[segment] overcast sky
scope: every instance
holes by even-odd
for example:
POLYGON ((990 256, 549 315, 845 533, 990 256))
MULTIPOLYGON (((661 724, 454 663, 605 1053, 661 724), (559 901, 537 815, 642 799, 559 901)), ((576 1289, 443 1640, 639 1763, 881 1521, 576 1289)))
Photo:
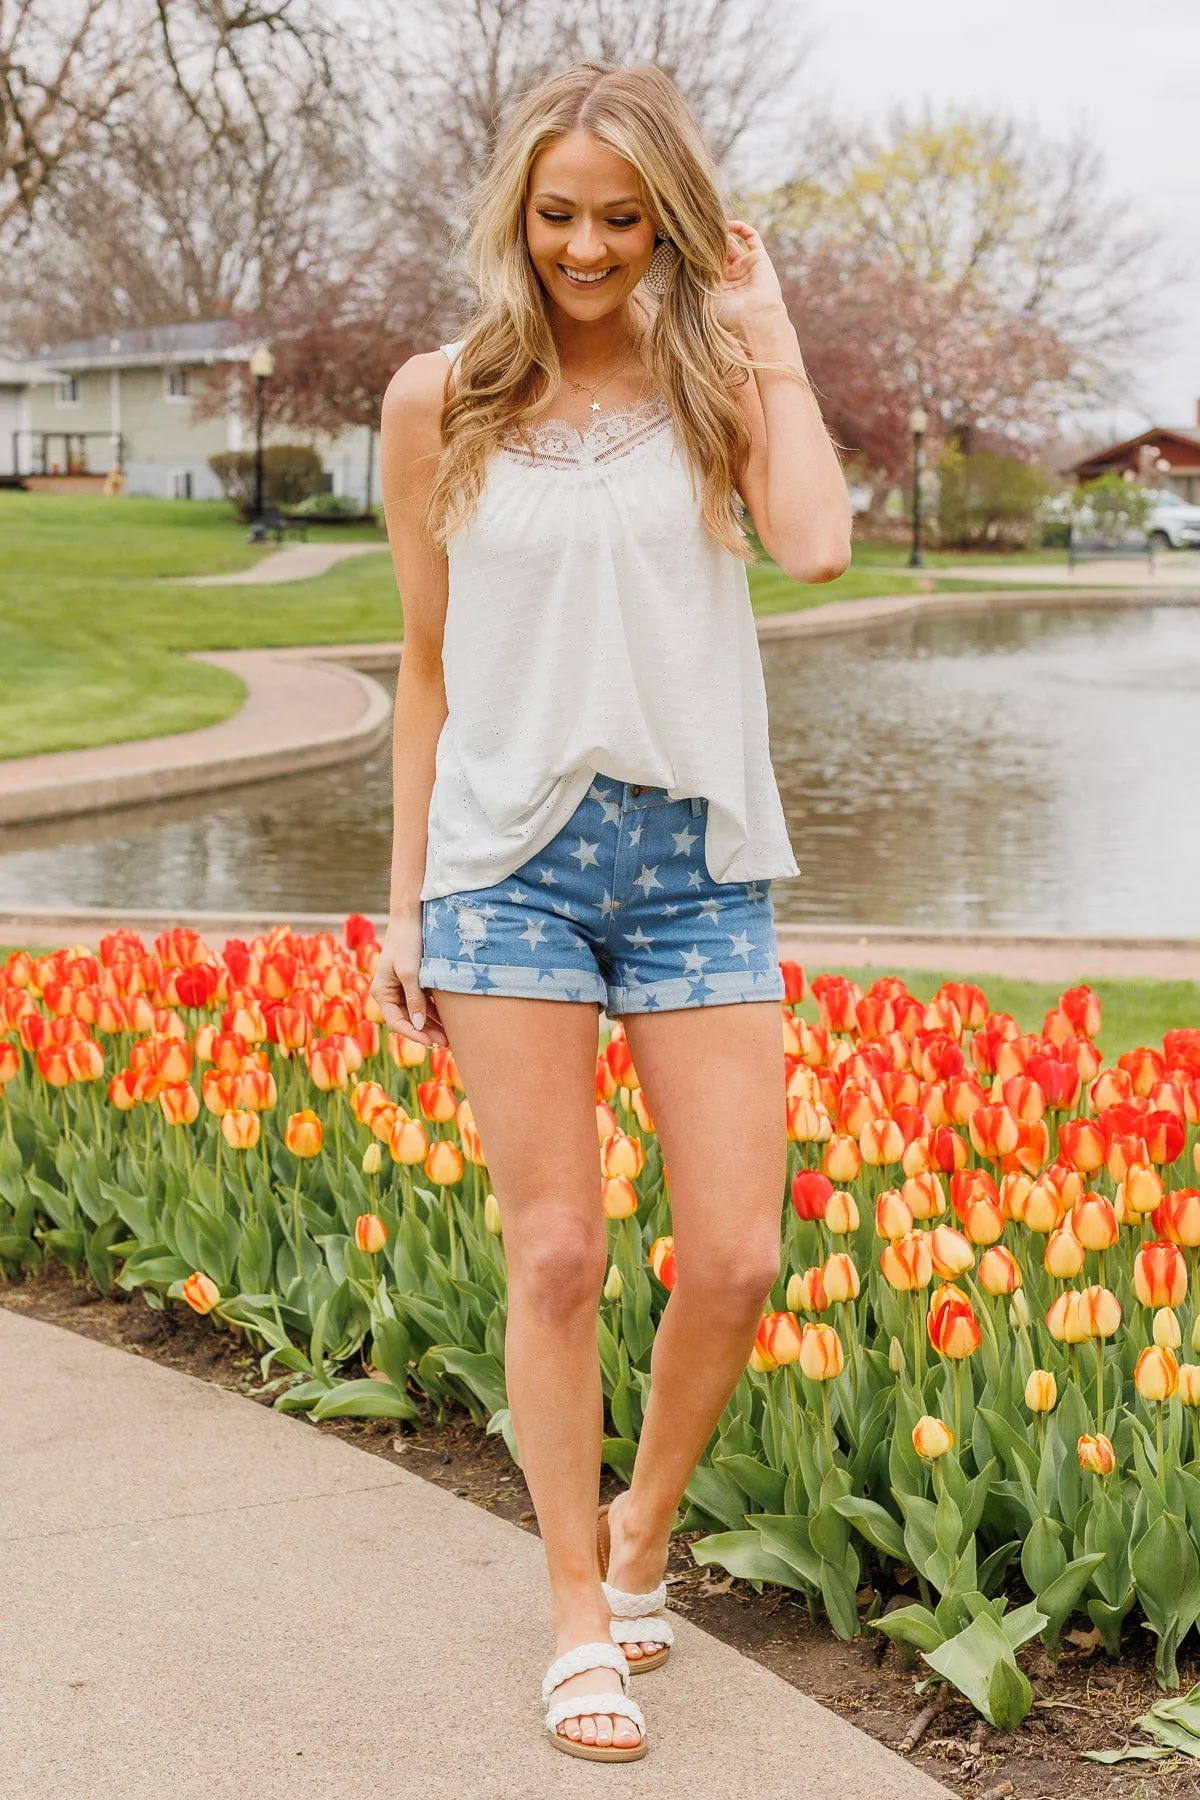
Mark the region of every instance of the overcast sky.
POLYGON ((1140 410, 1111 414, 1115 436, 1154 424, 1195 424, 1200 387, 1200 0, 1149 0, 1131 7, 1122 0, 814 0, 809 17, 819 34, 809 67, 834 102, 854 111, 878 111, 897 99, 973 102, 1000 105, 1051 130, 1085 120, 1107 158, 1109 191, 1127 191, 1151 215, 1173 229, 1172 253, 1180 263, 1191 261, 1190 278, 1174 301, 1182 319, 1173 342, 1139 370, 1140 410))

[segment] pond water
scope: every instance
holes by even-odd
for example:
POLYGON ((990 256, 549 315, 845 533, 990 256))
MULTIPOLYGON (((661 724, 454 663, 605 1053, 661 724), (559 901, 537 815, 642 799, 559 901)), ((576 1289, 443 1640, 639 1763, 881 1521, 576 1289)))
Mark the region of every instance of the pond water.
MULTIPOLYGON (((775 765, 801 875, 772 885, 779 921, 965 930, 1041 930, 1079 934, 1200 935, 1200 606, 1162 605, 1073 612, 1042 608, 907 623, 823 640, 778 640, 763 644, 775 765)), ((225 793, 0 832, 0 908, 93 906, 301 912, 385 909, 391 831, 388 749, 358 762, 225 793)))

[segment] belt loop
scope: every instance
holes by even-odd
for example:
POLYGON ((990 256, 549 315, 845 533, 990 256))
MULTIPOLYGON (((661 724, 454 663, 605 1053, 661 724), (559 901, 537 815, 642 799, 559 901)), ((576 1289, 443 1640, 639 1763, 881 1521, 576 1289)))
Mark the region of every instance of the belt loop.
POLYGON ((702 810, 702 802, 700 797, 691 797, 691 806, 693 815, 699 815, 702 810))

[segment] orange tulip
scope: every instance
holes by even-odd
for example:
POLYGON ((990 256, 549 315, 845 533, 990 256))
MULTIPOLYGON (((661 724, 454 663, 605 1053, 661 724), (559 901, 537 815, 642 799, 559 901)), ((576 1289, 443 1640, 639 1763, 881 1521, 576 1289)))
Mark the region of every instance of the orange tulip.
POLYGON ((21 1065, 20 1054, 16 1046, 8 1039, 0 1037, 0 1090, 19 1074, 21 1065))
POLYGON ((308 1068, 314 1086, 321 1092, 348 1089, 350 1069, 341 1037, 327 1036, 314 1041, 308 1049, 308 1068))
POLYGON ((1115 1454, 1110 1440, 1106 1436, 1085 1434, 1078 1439, 1077 1458, 1079 1467, 1085 1471, 1102 1476, 1112 1475, 1116 1465, 1115 1454))
MULTIPOLYGON (((1165 1194, 1153 1216, 1153 1223, 1161 1239, 1186 1248, 1200 1247, 1200 1189, 1178 1189, 1165 1194)), ((0 1059, 4 1051, 0 1044, 0 1059)), ((0 1083, 4 1078, 0 1072, 0 1083)))
POLYGON ((989 1295, 1000 1296, 1011 1294, 1023 1285, 1022 1272, 1012 1253, 1003 1246, 997 1245, 986 1250, 980 1260, 978 1271, 980 1285, 989 1295))
POLYGON ((667 1235, 654 1240, 649 1249, 648 1260, 657 1280, 669 1291, 673 1290, 676 1281, 677 1271, 673 1236, 667 1235))
POLYGON ((976 1153, 989 1160, 998 1160, 1016 1148, 1020 1135, 1017 1118, 1007 1105, 986 1104, 975 1108, 968 1121, 968 1131, 976 1153))
POLYGON ((973 1267, 975 1260, 974 1250, 966 1237, 951 1226, 938 1226, 929 1235, 929 1247, 933 1269, 944 1280, 950 1281, 973 1267))
POLYGON ((845 1303, 857 1298, 860 1292, 860 1278, 855 1264, 850 1256, 844 1253, 834 1253, 827 1259, 821 1272, 822 1286, 831 1304, 845 1303))
POLYGON ((1153 1212, 1162 1201, 1164 1190, 1162 1179, 1157 1170, 1145 1163, 1134 1162, 1129 1164, 1121 1185, 1121 1191, 1124 1203, 1131 1212, 1143 1215, 1153 1212))
POLYGON ((1086 1288, 1080 1296, 1080 1302, 1086 1316, 1089 1337, 1106 1339, 1114 1335, 1121 1326, 1122 1310, 1116 1295, 1103 1286, 1094 1285, 1086 1288))
POLYGON ((206 1315, 214 1309, 220 1300, 220 1290, 216 1283, 203 1272, 197 1271, 187 1277, 181 1284, 182 1295, 189 1306, 199 1314, 206 1315))
POLYGON ((1082 1272, 1085 1262, 1085 1249, 1068 1226, 1064 1225, 1052 1233, 1047 1240, 1044 1258, 1044 1265, 1048 1273, 1058 1280, 1073 1280, 1082 1272))
POLYGON ((261 1130, 260 1121, 257 1112, 246 1110, 234 1110, 221 1115, 220 1130, 225 1141, 236 1151, 248 1151, 258 1143, 261 1130))
POLYGON ((862 1169, 862 1154, 855 1139, 847 1134, 837 1134, 829 1138, 822 1151, 821 1167, 824 1174, 833 1182, 848 1183, 857 1179, 862 1169))
POLYGON ((1059 1129, 1059 1158, 1080 1172, 1090 1174, 1104 1166, 1105 1156, 1105 1140, 1099 1128, 1092 1120, 1084 1118, 1063 1120, 1059 1129))
POLYGON ((48 1045, 36 1051, 35 1061, 38 1072, 48 1085, 58 1088, 64 1088, 72 1084, 74 1078, 66 1046, 48 1045))
POLYGON ((437 1140, 431 1144, 424 1163, 424 1169, 429 1178, 440 1186, 453 1186, 461 1180, 465 1171, 465 1161, 459 1148, 447 1140, 437 1140))
POLYGON ((912 1232, 914 1220, 913 1213, 898 1189, 887 1189, 877 1199, 875 1216, 877 1237, 894 1240, 912 1232))
POLYGON ((613 1220, 622 1220, 631 1216, 637 1211, 638 1197, 632 1182, 625 1176, 602 1178, 602 1203, 605 1216, 613 1220))
POLYGON ((1142 1246, 1135 1255, 1133 1276, 1135 1293, 1140 1303, 1147 1307, 1178 1307, 1186 1297, 1188 1284, 1187 1266, 1181 1250, 1172 1243, 1153 1242, 1142 1246))
POLYGON ((67 1046, 69 1066, 76 1082, 88 1082, 102 1079, 104 1072, 104 1057, 102 1047, 91 1038, 85 1038, 67 1046))
POLYGON ((623 1177, 632 1180, 642 1173, 645 1165, 645 1153, 641 1140, 619 1129, 611 1133, 600 1146, 600 1161, 602 1174, 609 1178, 623 1177))
POLYGON ((865 1119, 859 1135, 859 1146, 863 1162, 872 1166, 888 1166, 900 1163, 906 1146, 901 1128, 894 1119, 885 1117, 865 1119))
POLYGON ((803 1327, 790 1311, 766 1313, 760 1322, 754 1344, 761 1364, 760 1372, 766 1372, 795 1362, 800 1358, 803 1327))
POLYGON ((844 1350, 840 1337, 833 1327, 817 1324, 809 1324, 804 1327, 798 1359, 802 1373, 811 1380, 822 1381, 833 1379, 841 1374, 844 1366, 844 1350))
POLYGON ((946 1454, 954 1445, 954 1433, 940 1420, 925 1414, 917 1423, 912 1432, 913 1449, 924 1460, 933 1461, 946 1454))
POLYGON ((289 1116, 284 1134, 285 1145, 292 1154, 302 1158, 310 1158, 320 1154, 323 1142, 323 1125, 318 1115, 310 1109, 304 1109, 289 1116))
POLYGON ((1074 1344, 1086 1342, 1092 1335, 1089 1318, 1080 1293, 1074 1290, 1067 1290, 1058 1296, 1051 1305, 1046 1314, 1046 1324, 1051 1335, 1056 1341, 1074 1344))
POLYGON ((1070 1229, 1086 1251, 1103 1252, 1112 1248, 1119 1240, 1119 1226, 1116 1213, 1110 1201, 1099 1194, 1088 1193, 1073 1206, 1069 1217, 1070 1229))
POLYGON ((1179 1366, 1173 1351, 1154 1344, 1142 1351, 1134 1370, 1134 1383, 1138 1393, 1146 1400, 1160 1404, 1171 1398, 1177 1391, 1179 1384, 1179 1366))
POLYGON ((247 1068, 239 1078, 239 1094, 240 1104, 247 1109, 258 1112, 269 1110, 277 1104, 278 1094, 273 1074, 260 1068, 247 1068))
POLYGON ((820 1313, 828 1309, 831 1301, 824 1284, 823 1267, 811 1267, 795 1278, 796 1288, 795 1292, 796 1308, 801 1311, 820 1313))
POLYGON ((1178 1384, 1177 1395, 1182 1405, 1191 1408, 1200 1407, 1200 1365, 1182 1364, 1178 1370, 1178 1384))
POLYGON ((226 1073, 214 1068, 204 1069, 201 1079, 201 1095, 205 1108, 219 1118, 236 1108, 239 1102, 240 1076, 235 1073, 226 1073))
POLYGON ((974 1354, 981 1344, 981 1328, 970 1299, 954 1286, 947 1284, 937 1289, 931 1301, 927 1324, 930 1342, 939 1353, 953 1360, 959 1360, 974 1354))
POLYGON ((158 1095, 161 1108, 168 1123, 172 1125, 191 1125, 198 1116, 200 1108, 200 1098, 188 1082, 180 1082, 163 1086, 158 1095))
POLYGON ((1006 1222, 1006 1216, 999 1202, 982 1195, 967 1202, 964 1208, 963 1219, 964 1234, 973 1245, 984 1247, 997 1243, 1002 1237, 1006 1222))
POLYGON ((936 1170, 928 1169, 909 1176, 899 1189, 901 1197, 908 1207, 914 1220, 927 1220, 941 1215, 946 1209, 945 1190, 941 1176, 936 1170))
POLYGON ((393 1126, 389 1141, 389 1151, 394 1162, 401 1165, 414 1166, 423 1163, 429 1149, 428 1135, 422 1121, 399 1116, 393 1126))
POLYGON ((933 1278, 933 1265, 927 1234, 910 1231, 889 1244, 881 1255, 880 1266, 886 1280, 898 1291, 911 1291, 927 1287, 933 1278))
POLYGON ((367 1213, 357 1216, 354 1232, 355 1242, 359 1250, 368 1255, 374 1255, 383 1249, 387 1241, 387 1230, 385 1224, 377 1215, 367 1213))
POLYGON ((860 1222, 858 1208, 853 1196, 843 1190, 838 1189, 831 1194, 825 1213, 824 1222, 828 1231, 834 1235, 848 1235, 858 1230, 860 1222))

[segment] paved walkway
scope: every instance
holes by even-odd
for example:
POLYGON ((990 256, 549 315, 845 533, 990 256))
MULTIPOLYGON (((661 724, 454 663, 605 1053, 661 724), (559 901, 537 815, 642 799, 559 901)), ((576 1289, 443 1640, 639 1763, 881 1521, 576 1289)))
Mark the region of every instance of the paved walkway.
POLYGON ((354 542, 340 544, 336 543, 300 544, 283 547, 266 555, 251 569, 223 574, 174 579, 167 584, 199 587, 237 587, 295 582, 320 576, 343 561, 364 555, 388 551, 388 543, 354 542))
POLYGON ((323 663, 312 652, 253 651, 203 653, 201 659, 236 673, 245 683, 248 698, 236 714, 212 726, 160 737, 0 762, 0 826, 83 813, 103 808, 223 788, 284 773, 325 766, 362 755, 385 737, 391 728, 391 698, 379 683, 351 668, 323 663))
POLYGON ((651 1750, 639 1763, 603 1766, 565 1757, 545 1741, 538 1685, 552 1654, 543 1553, 536 1537, 310 1425, 141 1358, 0 1308, 0 1363, 7 1373, 0 1425, 0 1535, 5 1575, 0 1631, 6 1675, 0 1753, 10 1791, 26 1800, 159 1800, 167 1792, 184 1800, 419 1800, 559 1800, 571 1794, 606 1800, 726 1800, 731 1793, 778 1800, 946 1800, 947 1790, 769 1672, 680 1618, 671 1664, 633 1686, 646 1715, 651 1750))
POLYGON ((1075 571, 1065 564, 991 566, 978 564, 929 568, 921 572, 900 566, 886 571, 892 575, 935 575, 940 579, 984 580, 1022 585, 1089 586, 1200 590, 1200 556, 1183 551, 1157 555, 1153 571, 1149 570, 1146 559, 1110 562, 1085 560, 1075 571))

